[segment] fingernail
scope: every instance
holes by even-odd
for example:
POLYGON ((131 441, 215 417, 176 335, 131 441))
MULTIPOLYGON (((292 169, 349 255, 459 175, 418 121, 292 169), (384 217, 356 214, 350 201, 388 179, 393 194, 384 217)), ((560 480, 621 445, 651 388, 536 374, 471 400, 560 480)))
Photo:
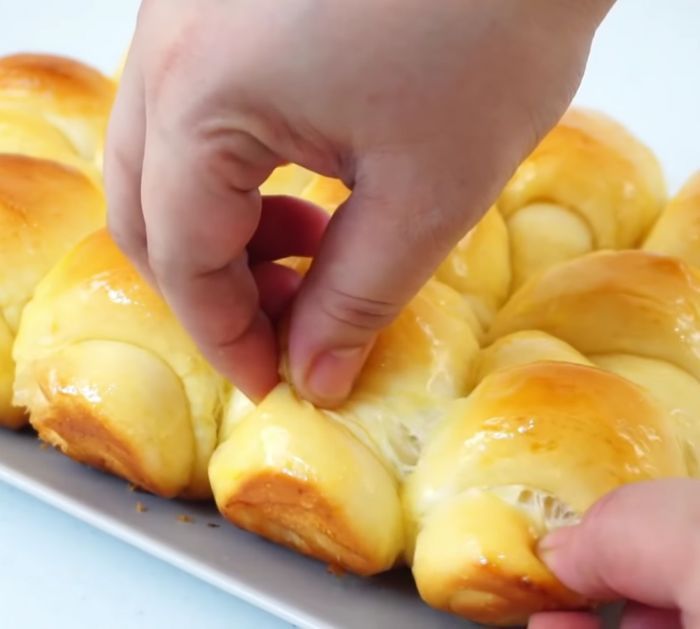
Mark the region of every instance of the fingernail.
POLYGON ((542 561, 550 568, 555 568, 557 551, 569 545, 572 539, 575 526, 566 526, 557 529, 546 535, 540 542, 537 549, 538 554, 542 561))
POLYGON ((366 347, 355 347, 332 350, 322 354, 315 360, 306 380, 306 384, 312 395, 324 404, 336 404, 342 401, 350 394, 356 378, 364 362, 366 355, 366 347))

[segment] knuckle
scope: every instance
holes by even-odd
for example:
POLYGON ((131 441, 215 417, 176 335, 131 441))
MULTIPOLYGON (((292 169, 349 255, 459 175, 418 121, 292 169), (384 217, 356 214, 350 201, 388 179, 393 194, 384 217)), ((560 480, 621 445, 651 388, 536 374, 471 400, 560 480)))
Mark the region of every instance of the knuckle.
POLYGON ((391 323, 396 316, 399 309, 397 305, 391 302, 364 297, 333 288, 328 288, 322 292, 318 305, 321 311, 330 319, 339 325, 353 328, 363 331, 373 332, 382 329, 391 323))

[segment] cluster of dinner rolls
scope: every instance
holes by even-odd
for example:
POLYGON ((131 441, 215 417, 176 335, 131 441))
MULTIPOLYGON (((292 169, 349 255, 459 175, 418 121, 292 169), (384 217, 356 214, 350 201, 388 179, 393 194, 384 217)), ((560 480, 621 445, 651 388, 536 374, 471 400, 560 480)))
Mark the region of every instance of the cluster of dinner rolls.
MULTIPOLYGON (((77 62, 46 56, 19 55, 0 60, 0 212, 4 274, 0 278, 0 423, 16 428, 28 419, 40 437, 77 461, 109 472, 159 496, 215 500, 220 512, 234 524, 341 569, 368 577, 404 565, 412 570, 421 597, 432 606, 474 620, 499 625, 519 624, 539 610, 585 608, 594 604, 563 586, 537 557, 537 541, 548 531, 574 522, 602 496, 623 484, 649 479, 700 474, 700 176, 696 176, 673 198, 668 200, 661 168, 651 151, 620 124, 599 113, 572 108, 512 176, 487 214, 468 232, 401 314, 379 337, 349 400, 331 412, 300 399, 286 378, 257 406, 226 382, 206 362, 164 302, 119 251, 104 228, 104 202, 99 175, 105 126, 114 91, 113 81, 77 62)), ((297 195, 333 213, 351 194, 343 183, 290 164, 277 169, 261 188, 264 195, 297 195)))
POLYGON ((27 424, 25 408, 11 404, 14 373, 12 349, 24 307, 31 298, 38 283, 57 261, 83 238, 103 225, 105 220, 105 202, 100 182, 99 165, 104 133, 116 86, 97 71, 77 61, 49 55, 22 54, 0 58, 0 241, 0 415, 0 425, 16 428, 27 424))

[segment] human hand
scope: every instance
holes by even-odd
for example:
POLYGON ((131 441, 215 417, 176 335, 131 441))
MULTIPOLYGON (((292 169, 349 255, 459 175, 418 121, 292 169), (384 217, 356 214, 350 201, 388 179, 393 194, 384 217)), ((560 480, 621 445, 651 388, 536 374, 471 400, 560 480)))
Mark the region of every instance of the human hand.
POLYGON ((272 319, 285 309, 298 289, 290 319, 289 352, 292 381, 301 395, 321 405, 335 405, 347 396, 378 331, 391 322, 463 235, 480 218, 519 163, 565 111, 579 84, 593 34, 613 0, 532 0, 528 2, 455 0, 427 3, 422 0, 358 0, 351 2, 240 0, 235 2, 147 0, 143 4, 110 125, 104 166, 110 229, 117 243, 162 293, 212 364, 252 398, 261 398, 278 380, 278 358, 272 319), (257 189, 277 165, 289 162, 344 180, 353 194, 328 224, 317 209, 288 199, 262 200, 257 189), (315 255, 314 265, 304 282, 273 261, 292 254, 315 255))
MULTIPOLYGON (((674 479, 627 485, 606 496, 587 513, 579 525, 558 530, 542 541, 540 555, 561 581, 571 589, 595 600, 608 601, 628 599, 620 629, 670 629, 683 627, 690 629, 700 628, 700 480, 674 479)), ((528 629, 591 629, 599 627, 600 620, 591 614, 550 612, 533 616, 528 629)))

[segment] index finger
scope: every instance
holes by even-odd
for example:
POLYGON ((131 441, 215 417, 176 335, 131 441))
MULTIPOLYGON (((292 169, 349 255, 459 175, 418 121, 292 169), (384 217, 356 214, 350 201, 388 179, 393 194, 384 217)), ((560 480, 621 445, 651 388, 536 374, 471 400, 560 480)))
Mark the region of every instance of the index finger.
POLYGON ((257 285, 248 265, 246 247, 256 229, 260 217, 261 201, 256 187, 276 165, 274 159, 265 148, 245 133, 226 131, 210 138, 201 137, 179 125, 167 127, 167 120, 147 118, 141 197, 147 236, 149 265, 163 295, 205 356, 217 369, 250 397, 260 399, 278 382, 276 341, 271 323, 260 308, 257 285))

